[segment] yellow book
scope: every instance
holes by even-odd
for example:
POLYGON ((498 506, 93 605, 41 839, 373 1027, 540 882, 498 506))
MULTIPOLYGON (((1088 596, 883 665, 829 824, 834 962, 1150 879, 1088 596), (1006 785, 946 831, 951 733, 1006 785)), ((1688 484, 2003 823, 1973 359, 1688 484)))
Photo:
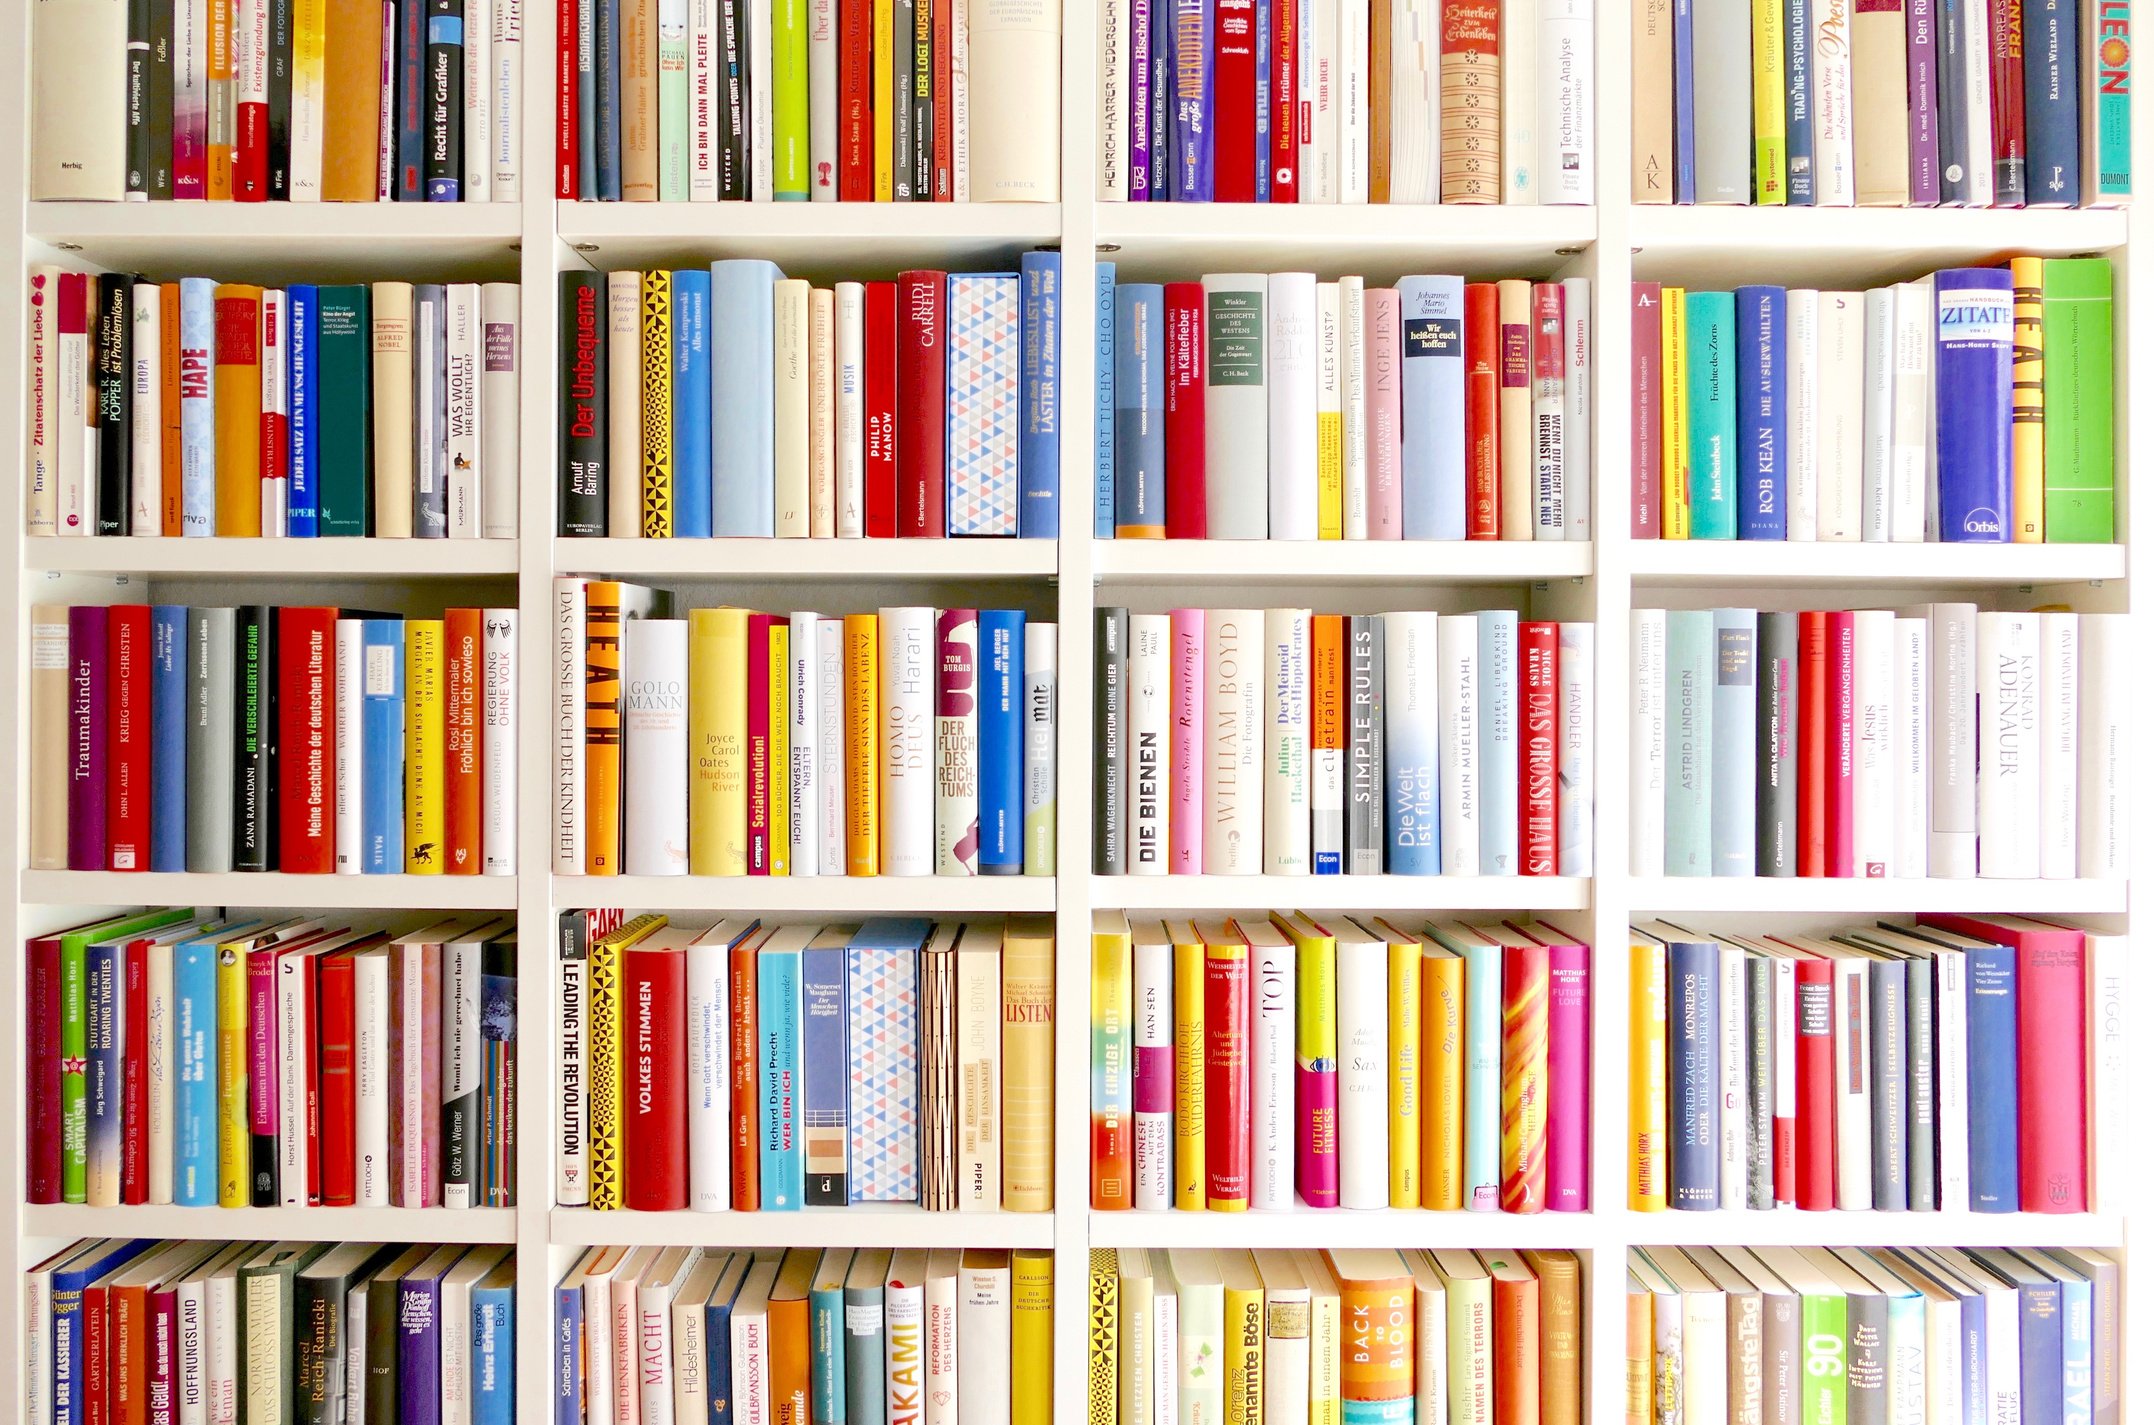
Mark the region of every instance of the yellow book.
POLYGON ((769 738, 769 876, 790 876, 791 795, 790 762, 790 690, 789 623, 776 618, 769 627, 768 700, 769 738))
POLYGON ((689 616, 690 662, 690 869, 697 876, 744 876, 747 871, 746 824, 747 610, 727 607, 693 609, 689 616))
POLYGON ((261 366, 262 358, 261 287, 222 282, 214 289, 213 400, 214 533, 221 536, 254 537, 261 536, 261 366))
POLYGON ((1788 167, 1786 115, 1787 87, 1785 69, 1786 37, 1781 0, 1751 0, 1751 46, 1754 158, 1754 204, 1760 206, 1784 206, 1787 201, 1788 167))
POLYGON ((848 875, 869 877, 878 874, 880 821, 877 767, 877 710, 879 663, 878 615, 870 613, 844 615, 845 715, 844 728, 848 875))
POLYGON ((640 364, 641 488, 641 530, 643 537, 664 538, 673 535, 672 404, 673 355, 670 271, 661 268, 643 272, 641 280, 640 364))
POLYGON ((1466 1056, 1464 1030, 1465 989, 1464 960, 1433 939, 1424 936, 1421 943, 1421 1025, 1423 1129, 1421 1147, 1423 1177, 1422 1206, 1437 1210, 1459 1210, 1465 1207, 1463 1147, 1466 1056))
POLYGON ((1330 1161, 1328 1180, 1313 1180, 1316 1175, 1304 1171, 1300 1185, 1302 1199, 1311 1207, 1338 1207, 1339 1120, 1336 1093, 1338 1048, 1337 1001, 1337 941, 1332 934, 1305 914, 1275 914, 1272 921, 1294 942, 1296 969, 1295 994, 1295 1054, 1297 1081, 1321 1082, 1327 1074, 1334 1092, 1321 1096, 1305 1111, 1298 1109, 1293 1127, 1298 1161, 1330 1161))
POLYGON ((888 202, 894 199, 894 73, 896 37, 893 0, 873 0, 873 74, 872 91, 874 186, 874 201, 888 202))
POLYGON ((1012 1253, 1011 1387, 1010 1425, 1053 1425, 1053 1330, 1054 1252, 1040 1249, 1019 1249, 1012 1253))
POLYGON ((1132 1060, 1131 1056, 1132 950, 1129 926, 1120 911, 1095 910, 1091 952, 1090 1006, 1091 1126, 1091 1204, 1094 1210, 1118 1210, 1132 1207, 1133 1179, 1132 1060))
POLYGON ((1419 939, 1377 921, 1373 929, 1387 940, 1387 981, 1389 1057, 1389 1152, 1392 1208, 1422 1207, 1420 1165, 1423 1107, 1421 1048, 1421 945, 1419 939))
POLYGON ((1265 1345, 1265 1293, 1253 1254, 1246 1250, 1221 1250, 1218 1255, 1223 1289, 1223 1337, 1226 1357, 1224 1425, 1266 1425, 1263 1397, 1265 1345))
POLYGON ((1175 1057, 1174 1207, 1199 1212, 1206 1209, 1205 1048, 1205 950, 1192 921, 1182 920, 1167 921, 1167 932, 1173 944, 1174 982, 1174 1015, 1173 1038, 1175 1057))
POLYGON ((1053 921, 1048 916, 1015 916, 1005 922, 1002 960, 1003 982, 1002 1095, 1003 1114, 1003 1209, 1015 1212, 1046 1212, 1053 1207, 1054 1037, 1055 986, 1053 921))
POLYGON ((622 1054, 623 1017, 620 996, 620 957, 624 950, 668 924, 663 914, 649 913, 635 917, 590 945, 587 956, 586 1097, 590 1209, 613 1210, 623 1207, 626 1168, 622 1151, 624 1064, 622 1054))
MULTIPOLYGON (((1091 1249, 1088 1263, 1090 1326, 1088 1344, 1088 1425, 1118 1425, 1118 1394, 1119 1272, 1118 1253, 1111 1249, 1091 1249)), ((887 90, 888 80, 878 80, 881 90, 887 90)), ((878 11, 884 10, 888 0, 880 0, 878 11)))
POLYGON ((1664 287, 1662 293, 1663 354, 1662 365, 1663 426, 1662 453, 1662 537, 1668 539, 1690 539, 1688 442, 1686 289, 1676 287, 1664 287))
POLYGON ((291 12, 293 44, 291 128, 293 199, 318 201, 322 196, 322 162, 326 92, 326 61, 329 0, 295 0, 291 12), (303 186, 298 180, 303 171, 313 175, 303 186), (298 159, 302 150, 309 156, 304 169, 298 159))
POLYGON ((1118 1317, 1117 1388, 1119 1425, 1169 1425, 1153 1420, 1152 1404, 1155 1374, 1164 1368, 1152 1347, 1154 1342, 1152 1254, 1144 1249, 1117 1251, 1118 1280, 1118 1317))
POLYGON ((216 1081, 219 1207, 244 1208, 251 1205, 249 1174, 250 1154, 247 1055, 249 1004, 247 950, 261 938, 251 936, 218 943, 215 973, 216 1013, 216 1081))
POLYGON ((406 620, 405 630, 406 688, 405 713, 404 819, 405 871, 410 874, 437 875, 444 873, 442 848, 445 831, 445 774, 443 662, 443 622, 438 619, 406 620))
POLYGON ((1665 946, 1634 933, 1630 954, 1630 1077, 1628 1111, 1631 1162, 1628 1204, 1633 1211, 1658 1211, 1667 1208, 1667 970, 1665 946))
POLYGON ((2012 542, 2040 543, 2045 541, 2045 430, 2043 258, 2017 256, 2009 262, 2014 293, 2011 404, 2012 432, 2012 542))
POLYGON ((1317 285, 1317 417, 1318 535, 1320 540, 1344 539, 1343 354, 1344 333, 1341 322, 1341 284, 1334 282, 1317 285))
POLYGON ((1310 1291, 1308 1425, 1342 1425, 1343 1411, 1341 1380, 1343 1341, 1343 1322, 1340 1285, 1323 1253, 1310 1249, 1295 1249, 1292 1254, 1310 1291))

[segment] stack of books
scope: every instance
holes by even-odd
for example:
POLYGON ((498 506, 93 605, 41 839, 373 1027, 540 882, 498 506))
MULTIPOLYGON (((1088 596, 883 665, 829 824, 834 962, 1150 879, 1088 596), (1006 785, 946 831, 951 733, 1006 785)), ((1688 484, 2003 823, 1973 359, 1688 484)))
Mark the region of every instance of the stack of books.
POLYGON ((158 284, 126 273, 90 274, 39 266, 31 271, 28 306, 30 374, 25 530, 30 535, 512 537, 516 534, 519 433, 519 287, 513 283, 298 285, 278 288, 192 277, 158 284))
POLYGON ((286 919, 215 918, 172 908, 79 926, 27 941, 28 1201, 93 1205, 506 1207, 515 1203, 516 938, 512 921, 475 917, 442 921, 403 933, 341 914, 286 919))
POLYGON ((1580 1257, 1562 1250, 1228 1250, 1152 1249, 1090 1252, 1089 1394, 1109 1418, 1162 1421, 1238 1419, 1250 1425, 1288 1425, 1304 1420, 1506 1422, 1577 1425, 1584 1419, 1585 1298, 1580 1257))
POLYGON ((37 12, 30 36, 34 65, 29 196, 34 199, 476 202, 519 202, 523 83, 522 14, 515 0, 446 0, 441 4, 278 6, 263 0, 172 0, 150 6, 65 8, 37 12))
POLYGON ((295 1421, 322 1407, 343 1420, 470 1421, 474 1425, 511 1425, 517 1418, 515 1395, 515 1259, 509 1245, 165 1241, 111 1238, 79 1240, 26 1271, 22 1420, 139 1420, 173 1402, 169 1415, 205 1409, 209 1418, 295 1421))
POLYGON ((1636 203, 2000 207, 2125 205, 2132 195, 2130 57, 2127 20, 2110 12, 2013 0, 1972 0, 1946 9, 1925 2, 1873 7, 1845 0, 1792 0, 1787 4, 1637 8, 1632 66, 1632 201, 1636 203))
POLYGON ((2087 1249, 1791 1248, 1634 1248, 1628 1255, 1624 1357, 1633 1400, 1660 1416, 1719 1419, 1759 1400, 1781 1403, 1779 1419, 1838 1420, 1905 1418, 1954 1421, 2121 1419, 2121 1265, 2114 1254, 2087 1249))
POLYGON ((1052 1205, 1053 933, 1044 916, 970 922, 882 919, 861 925, 769 924, 738 918, 704 929, 668 925, 666 916, 575 911, 560 919, 557 1204, 607 1210, 785 1211, 866 1203, 909 1203, 931 1210, 1046 1212, 1052 1205))
POLYGON ((1635 414, 1629 527, 1632 538, 1903 542, 2109 543, 2116 538, 2112 268, 2107 258, 2019 258, 1999 266, 1942 270, 1929 277, 1857 293, 1751 286, 1717 292, 1633 283, 1631 408, 1635 414))
POLYGON ((1116 284, 1114 263, 1097 264, 1095 537, 1309 540, 1585 540, 1591 504, 1590 287, 1586 280, 1473 282, 1454 276, 1407 276, 1394 288, 1369 288, 1358 275, 1320 283, 1312 273, 1212 274, 1192 282, 1116 284))
POLYGON ((1053 1418, 1053 1252, 1027 1250, 794 1248, 751 1251, 681 1247, 589 1248, 555 1287, 551 1419, 559 1425, 609 1425, 621 1419, 855 1422, 918 1419, 931 1398, 944 1421, 1048 1425, 1053 1418))
POLYGON ((1639 609, 1631 613, 1631 872, 1640 876, 1799 876, 1883 878, 2109 879, 2123 877, 2128 846, 2129 628, 2126 615, 1976 610, 1973 604, 1937 603, 1893 610, 1639 609))
POLYGON ((1433 920, 1420 932, 1402 928, 1417 918, 1259 913, 1215 920, 1127 920, 1118 912, 1095 912, 1092 954, 1092 1207, 1103 1210, 1271 1211, 1310 1208, 1584 1212, 1588 1207, 1590 953, 1586 946, 1540 921, 1481 926, 1433 920))
POLYGON ((1096 190, 1101 201, 1583 204, 1591 201, 1594 160, 1593 7, 1573 0, 1514 7, 1490 0, 1438 5, 1432 0, 1335 0, 1315 5, 1284 0, 1111 0, 1100 8, 1100 147, 1096 190))
POLYGON ((2127 950, 2122 936, 2027 917, 1938 915, 1834 935, 1704 935, 1660 920, 1633 927, 1631 957, 1631 1207, 1635 1210, 1771 1209, 2062 1213, 2114 1208, 2124 1193, 2125 1072, 2122 1015, 2127 950))
POLYGON ((555 579, 555 873, 560 875, 861 876, 1053 875, 1055 802, 1054 683, 1056 628, 1015 610, 896 608, 839 617, 703 607, 672 618, 669 593, 615 581, 566 576, 555 579))
POLYGON ((1169 614, 1135 614, 1116 606, 1096 611, 1095 648, 1094 870, 1097 875, 1585 875, 1592 871, 1592 626, 1525 619, 1509 609, 1448 616, 1425 611, 1313 616, 1305 609, 1178 609, 1169 614))
POLYGON ((33 606, 29 711, 30 868, 69 870, 514 875, 516 867, 517 610, 453 608, 433 620, 333 607, 119 605, 33 606))
POLYGON ((1059 252, 1026 252, 1011 272, 907 271, 892 281, 843 281, 816 289, 763 260, 723 259, 702 270, 562 274, 559 484, 561 535, 626 537, 826 537, 1058 536, 1061 281, 1059 252))

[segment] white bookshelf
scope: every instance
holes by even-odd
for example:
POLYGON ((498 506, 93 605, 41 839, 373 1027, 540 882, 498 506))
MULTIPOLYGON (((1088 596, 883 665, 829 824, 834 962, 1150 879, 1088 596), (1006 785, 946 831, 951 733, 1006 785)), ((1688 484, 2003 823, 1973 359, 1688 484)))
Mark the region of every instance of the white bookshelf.
MULTIPOLYGON (((138 579, 202 600, 330 598, 347 586, 425 602, 478 589, 522 608, 520 874, 512 878, 125 875, 17 871, 0 916, 5 943, 106 906, 134 903, 516 912, 522 928, 518 1207, 491 1211, 27 1207, 18 1170, 6 1187, 14 1224, 0 1252, 9 1281, 58 1240, 88 1233, 500 1241, 517 1247, 520 1418, 546 1419, 552 1281, 583 1244, 637 1243, 1051 1246, 1057 1250, 1057 1418, 1080 1421, 1085 1407, 1085 1250, 1093 1245, 1526 1245, 1587 1251, 1592 1418, 1622 1418, 1623 1249, 1631 1244, 1945 1242, 2129 1246, 2138 1198, 2083 1217, 1625 1211, 1625 925, 1644 913, 1727 926, 1830 923, 1930 908, 2022 910, 2125 918, 2154 851, 2154 825, 2142 825, 2129 882, 1725 881, 1627 875, 1627 614, 1634 605, 1976 599, 2125 610, 2148 569, 2129 496, 2146 461, 2127 438, 2135 388, 2119 363, 2119 545, 2104 548, 1678 544, 1627 539, 1629 282, 1635 277, 1706 287, 1747 280, 1854 287, 2011 252, 2106 253, 2118 260, 2118 337, 2154 329, 2153 288, 2126 212, 1674 209, 1630 205, 1626 12, 1603 6, 1596 61, 1598 207, 1280 208, 1102 203, 1093 197, 1095 0, 1065 4, 1063 202, 1030 206, 561 204, 551 194, 554 9, 526 6, 523 203, 383 206, 28 204, 22 142, 0 146, 5 281, 14 293, 31 262, 295 280, 426 274, 523 282, 523 498, 517 540, 490 542, 24 538, 19 460, 4 462, 14 592, 0 639, 17 694, 0 779, 25 784, 25 606, 37 598, 139 597, 138 579), (1460 1213, 1095 1214, 1088 1207, 1087 937, 1095 908, 1200 913, 1268 907, 1545 915, 1595 945, 1593 1211, 1522 1218, 1460 1213), (1053 913, 1059 931, 1055 1212, 934 1215, 900 1208, 763 1214, 599 1213, 551 1206, 552 934, 558 910, 606 904, 692 916, 1053 913), (977 603, 1017 602, 1060 623, 1060 849, 1054 878, 737 880, 554 877, 548 844, 547 609, 552 576, 607 572, 774 607, 871 608, 974 585, 977 603), (830 542, 571 540, 554 538, 556 289, 559 272, 763 256, 819 281, 920 267, 1007 267, 1035 244, 1065 253, 1062 351, 1062 525, 1057 541, 830 542), (1335 611, 1496 604, 1596 624, 1595 875, 1588 878, 1094 878, 1089 859, 1092 611, 1105 603, 1164 608, 1173 603, 1290 603, 1335 611), (1185 544, 1094 541, 1091 526, 1093 344, 1087 258, 1096 251, 1132 279, 1305 268, 1385 282, 1418 270, 1593 280, 1593 543, 1185 544)), ((17 972, 0 977, 0 1154, 21 1143, 23 1005, 17 972)), ((2128 1359, 2154 1348, 2154 1310, 2128 1270, 2128 1359)), ((0 68, 25 129, 27 5, 0 68)), ((2154 1174, 2146 1134, 2115 1146, 2134 1185, 2154 1174)), ((0 342, 0 387, 24 389, 20 330, 0 342)), ((25 861, 21 797, 1 833, 9 865, 25 861)), ((19 1355, 0 1352, 0 1399, 20 1399, 19 1355)), ((0 1293, 0 1338, 19 1340, 19 1292, 0 1293)), ((0 420, 12 450, 23 448, 19 396, 0 420)), ((2134 1043, 2135 1083, 2149 1083, 2150 1057, 2134 1043)))

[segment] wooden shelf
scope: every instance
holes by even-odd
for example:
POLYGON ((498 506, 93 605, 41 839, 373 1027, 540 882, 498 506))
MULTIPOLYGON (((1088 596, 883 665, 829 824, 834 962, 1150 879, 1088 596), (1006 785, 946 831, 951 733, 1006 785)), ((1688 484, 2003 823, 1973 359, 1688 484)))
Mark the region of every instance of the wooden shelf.
POLYGON ((21 875, 21 897, 25 903, 52 905, 134 905, 380 908, 417 910, 514 910, 516 905, 517 878, 496 876, 332 875, 294 875, 278 873, 161 873, 26 871, 21 875))
POLYGON ((2126 242, 2126 213, 2121 210, 2041 209, 1736 207, 1732 206, 1632 206, 1626 221, 1637 276, 1699 288, 1753 281, 1793 286, 1866 287, 1890 280, 1909 280, 1945 267, 1992 264, 2001 257, 2019 254, 2063 256, 2112 251, 2126 242))
POLYGON ((410 273, 429 280, 516 279, 523 220, 522 205, 482 203, 371 203, 357 204, 193 202, 33 202, 26 205, 25 225, 33 260, 43 260, 34 247, 40 243, 110 270, 134 270, 165 281, 184 276, 210 276, 225 280, 367 280, 410 273))
POLYGON ((1595 241, 1597 226, 1594 208, 1586 207, 1172 203, 1100 203, 1092 209, 1102 256, 1117 261, 1122 280, 1192 279, 1206 271, 1314 269, 1325 273, 1362 272, 1374 281, 1412 272, 1461 272, 1479 278, 1550 275, 1595 241))
POLYGON ((103 1236, 252 1240, 511 1243, 517 1239, 515 1208, 471 1208, 252 1207, 236 1209, 150 1205, 101 1207, 68 1204, 26 1206, 23 1210, 23 1234, 39 1238, 103 1236))
POLYGON ((1055 1217, 1053 1213, 929 1212, 908 1204, 862 1204, 843 1208, 807 1209, 790 1212, 598 1212, 580 1208, 553 1208, 549 1215, 549 1239, 556 1245, 657 1245, 857 1247, 885 1246, 1043 1248, 1053 1246, 1055 1217))
POLYGON ((409 540, 322 538, 142 538, 41 536, 25 539, 25 567, 36 571, 118 573, 158 576, 207 576, 222 580, 461 578, 515 575, 520 551, 516 540, 409 540))
POLYGON ((562 907, 750 913, 824 914, 844 918, 877 915, 963 916, 1053 911, 1056 885, 1052 878, 1021 876, 960 877, 721 877, 555 876, 553 882, 553 902, 562 907))

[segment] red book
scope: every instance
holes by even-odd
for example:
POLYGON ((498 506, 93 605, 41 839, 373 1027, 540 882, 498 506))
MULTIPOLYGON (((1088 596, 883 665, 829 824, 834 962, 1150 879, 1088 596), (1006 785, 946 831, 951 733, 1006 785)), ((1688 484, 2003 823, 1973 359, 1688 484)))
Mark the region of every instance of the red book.
POLYGON ((1828 611, 1825 652, 1826 715, 1824 720, 1826 800, 1825 804, 1826 874, 1835 877, 1853 877, 1853 796, 1856 729, 1854 702, 1854 625, 1851 611, 1828 611))
POLYGON ((1255 122, 1256 102, 1255 5, 1260 0, 1217 0, 1214 15, 1214 200, 1221 202, 1251 202, 1255 193, 1255 122))
POLYGON ((2020 1210, 2029 1212, 2074 1213, 2087 1211, 2087 1017, 2089 1002, 2084 936, 2079 930, 2011 915, 1979 916, 1937 914, 1919 916, 1918 921, 2013 948, 2017 959, 2019 1104, 2018 1109, 2020 1210))
POLYGON ((276 756, 278 868, 293 874, 331 874, 334 870, 336 802, 335 795, 336 621, 338 610, 332 607, 288 606, 276 610, 277 681, 276 756))
POLYGON ((444 708, 446 872, 452 875, 478 875, 481 869, 481 721, 483 661, 482 636, 483 612, 477 608, 449 608, 444 615, 444 708))
POLYGON ((122 953, 123 998, 122 1007, 123 1058, 121 1068, 121 1172, 120 1201, 124 1206, 148 1203, 148 1061, 149 939, 137 938, 128 942, 122 953))
POLYGON ((1201 539, 1207 536, 1205 481, 1205 411, 1206 389, 1203 291, 1201 282, 1177 282, 1164 284, 1165 334, 1165 414, 1164 418, 1166 534, 1169 539, 1201 539))
POLYGON ((686 1210, 688 1203, 685 1043, 685 954, 680 946, 653 946, 647 942, 627 949, 622 955, 623 1067, 624 1081, 622 1099, 626 1207, 650 1211, 686 1210))
POLYGON ((1634 282, 1631 306, 1631 351, 1632 479, 1630 532, 1633 539, 1657 539, 1661 537, 1662 392, 1661 387, 1661 287, 1659 283, 1634 282))
POLYGON ((864 284, 864 473, 865 535, 873 539, 897 536, 897 418, 898 394, 897 355, 897 285, 889 281, 871 281, 864 284))
POLYGON ((874 120, 872 110, 873 41, 873 6, 865 0, 849 0, 839 5, 838 63, 839 67, 838 200, 846 202, 874 200, 874 120))
POLYGON ((947 405, 945 271, 914 270, 902 273, 898 281, 897 466, 898 517, 896 533, 901 537, 941 538, 945 533, 947 405))
POLYGON ((1467 539, 1494 540, 1500 538, 1499 511, 1500 487, 1499 437, 1500 333, 1497 286, 1492 283, 1472 283, 1465 286, 1465 383, 1467 539))
POLYGON ((1298 203, 1298 156, 1303 127, 1297 93, 1297 47, 1300 43, 1295 0, 1259 0, 1272 6, 1270 33, 1272 52, 1269 57, 1270 143, 1270 201, 1274 203, 1298 203))
POLYGON ((1795 960, 1796 994, 1794 1201, 1800 1210, 1833 1210, 1836 1206, 1835 1169, 1835 1100, 1834 1077, 1835 1014, 1831 961, 1813 955, 1795 960))
POLYGON ((576 200, 579 196, 579 96, 577 72, 577 51, 579 36, 577 0, 559 0, 557 7, 557 55, 556 78, 557 102, 556 133, 557 165, 557 199, 576 200))
POLYGON ((61 1074, 60 1042, 61 1000, 60 947, 58 937, 36 937, 26 942, 26 1018, 25 1057, 27 1112, 27 1201, 34 1204, 61 1202, 61 1074))
POLYGON ((110 1384, 108 1286, 100 1283, 87 1286, 83 1291, 80 1330, 83 1346, 81 1362, 81 1418, 85 1425, 110 1425, 110 1384))
POLYGON ((1250 1190, 1250 1156, 1251 1068, 1248 1040, 1252 1010, 1249 953, 1238 932, 1216 922, 1199 928, 1205 943, 1205 1059, 1207 1194, 1210 1209, 1247 1209, 1250 1190))
POLYGON ((108 867, 115 871, 148 870, 151 802, 151 608, 144 604, 113 605, 108 615, 107 725, 106 842, 108 867))
POLYGON ((748 759, 747 813, 747 869, 750 876, 768 876, 771 872, 771 799, 775 791, 784 788, 784 779, 772 777, 769 685, 773 672, 770 656, 770 631, 779 621, 775 615, 751 613, 748 619, 747 670, 746 674, 748 759))
POLYGON ((355 957, 348 947, 322 958, 317 967, 316 1002, 320 1132, 316 1139, 314 1159, 320 1164, 320 1201, 327 1206, 349 1206, 355 1204, 356 1184, 355 1113, 356 1103, 355 957))
MULTIPOLYGON (((301 1007, 296 1056, 302 1081, 300 1099, 303 1122, 299 1127, 307 1139, 305 1200, 308 1205, 319 1206, 322 1202, 321 1180, 322 1156, 319 1150, 321 1131, 319 1064, 320 1027, 318 985, 319 952, 306 948, 318 942, 312 936, 278 954, 280 974, 283 960, 290 960, 300 984, 301 1007)), ((293 1126, 279 1122, 279 1131, 292 1132, 293 1126)))
POLYGON ((1529 460, 1534 486, 1533 528, 1544 538, 1552 528, 1555 537, 1563 538, 1562 489, 1562 416, 1565 364, 1563 287, 1557 283, 1534 283, 1531 288, 1530 353, 1530 398, 1531 430, 1529 460))
POLYGON ((1520 712, 1520 794, 1519 798, 1521 874, 1536 876, 1554 876, 1557 860, 1555 822, 1556 812, 1557 672, 1558 625, 1553 621, 1523 620, 1519 622, 1520 712))
POLYGON ((1995 173, 1995 207, 2022 207, 2026 202, 2027 133, 2026 128, 2023 0, 1997 0, 1990 12, 1992 139, 1995 173))
POLYGON ((934 106, 931 154, 931 201, 946 202, 954 201, 954 134, 952 94, 952 0, 921 0, 931 4, 931 32, 934 106))
MULTIPOLYGON (((242 202, 268 201, 268 172, 269 118, 267 102, 235 101, 236 117, 231 176, 232 200, 242 202)), ((245 87, 246 81, 235 61, 232 82, 235 93, 245 87)), ((267 55, 258 55, 256 62, 267 67, 267 55)))
POLYGON ((1822 611, 1801 611, 1798 624, 1797 871, 1799 876, 1820 877, 1827 874, 1826 841, 1827 780, 1825 773, 1826 722, 1828 703, 1826 680, 1827 614, 1822 611))
POLYGON ((758 1211, 760 1150, 756 1063, 758 1030, 757 997, 759 979, 757 942, 753 938, 732 948, 729 965, 729 998, 731 1006, 731 1108, 733 1129, 731 1148, 732 1205, 735 1210, 758 1211))

